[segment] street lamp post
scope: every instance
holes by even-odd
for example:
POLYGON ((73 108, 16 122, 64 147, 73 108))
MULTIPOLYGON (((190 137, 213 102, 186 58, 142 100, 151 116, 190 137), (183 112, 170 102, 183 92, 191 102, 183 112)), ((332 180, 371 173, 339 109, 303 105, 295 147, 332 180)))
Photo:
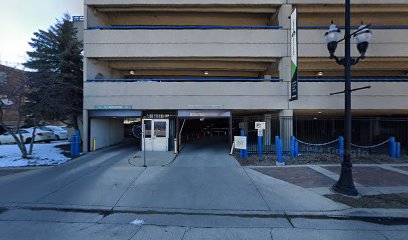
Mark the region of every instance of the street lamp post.
POLYGON ((351 7, 350 0, 345 0, 345 35, 343 39, 341 39, 341 31, 332 23, 329 28, 329 31, 325 33, 325 38, 331 59, 335 59, 337 63, 345 66, 345 89, 343 93, 345 94, 345 105, 344 128, 345 148, 341 170, 340 177, 338 181, 332 188, 333 191, 347 195, 355 196, 359 194, 355 187, 352 174, 351 151, 352 124, 351 101, 351 94, 354 90, 351 87, 351 66, 357 64, 359 60, 365 58, 365 54, 372 36, 371 32, 366 25, 360 26, 358 30, 352 34, 350 33, 351 17, 351 7), (356 41, 358 50, 360 54, 359 58, 353 59, 351 56, 351 39, 352 35, 356 41), (336 56, 335 53, 338 43, 344 40, 345 42, 345 56, 341 59, 336 56))

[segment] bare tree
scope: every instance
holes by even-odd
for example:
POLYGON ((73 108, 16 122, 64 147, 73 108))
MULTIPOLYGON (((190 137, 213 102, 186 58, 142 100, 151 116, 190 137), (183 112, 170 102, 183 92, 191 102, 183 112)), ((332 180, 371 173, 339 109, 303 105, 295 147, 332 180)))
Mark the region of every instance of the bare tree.
MULTIPOLYGON (((22 158, 28 158, 28 153, 25 144, 25 142, 20 130, 24 114, 23 111, 23 107, 25 100, 27 92, 26 79, 24 74, 18 70, 10 70, 7 76, 4 76, 4 80, 0 82, 0 124, 14 139, 16 143, 22 154, 22 158), (10 113, 17 114, 17 118, 15 122, 14 126, 10 126, 5 123, 6 118, 10 113)), ((31 139, 34 141, 34 138, 31 139)))
MULTIPOLYGON (((60 111, 56 111, 55 108, 59 106, 59 104, 55 95, 55 89, 59 87, 54 81, 48 81, 50 80, 38 77, 39 73, 35 72, 27 73, 28 77, 27 86, 29 90, 26 95, 26 99, 25 103, 23 107, 23 111, 26 116, 26 122, 33 126, 32 139, 34 139, 36 129, 44 124, 44 122, 57 120, 62 118, 60 111)), ((29 154, 32 155, 33 146, 33 142, 31 142, 29 150, 29 154)))

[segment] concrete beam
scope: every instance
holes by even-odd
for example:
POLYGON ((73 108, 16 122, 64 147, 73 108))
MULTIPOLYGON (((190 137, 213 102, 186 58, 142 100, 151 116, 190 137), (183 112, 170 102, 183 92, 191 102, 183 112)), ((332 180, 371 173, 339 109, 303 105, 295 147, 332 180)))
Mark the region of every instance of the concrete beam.
POLYGON ((270 7, 260 7, 256 6, 252 7, 232 6, 223 6, 215 7, 209 6, 189 7, 185 7, 179 6, 175 7, 165 6, 159 6, 155 7, 147 6, 132 7, 126 6, 128 7, 96 7, 97 11, 102 12, 154 12, 155 14, 159 12, 176 12, 181 14, 187 12, 210 13, 265 13, 272 14, 276 12, 276 8, 270 7))
POLYGON ((177 59, 169 61, 157 61, 153 60, 149 61, 148 60, 140 61, 112 61, 108 64, 111 68, 119 70, 220 70, 251 71, 264 71, 267 69, 268 63, 258 62, 233 62, 211 61, 207 62, 203 61, 180 61, 177 59))
MULTIPOLYGON (((287 3, 292 4, 327 4, 331 5, 338 4, 344 4, 344 0, 287 0, 287 3)), ((384 5, 393 4, 407 4, 406 0, 386 0, 388 1, 380 0, 353 0, 352 5, 359 4, 365 4, 369 5, 376 4, 384 5)))
POLYGON ((108 6, 117 5, 139 5, 137 6, 144 5, 200 5, 211 5, 215 6, 224 5, 280 5, 287 1, 285 0, 148 0, 150 1, 144 0, 114 0, 116 1, 108 0, 84 0, 84 5, 110 5, 108 6))

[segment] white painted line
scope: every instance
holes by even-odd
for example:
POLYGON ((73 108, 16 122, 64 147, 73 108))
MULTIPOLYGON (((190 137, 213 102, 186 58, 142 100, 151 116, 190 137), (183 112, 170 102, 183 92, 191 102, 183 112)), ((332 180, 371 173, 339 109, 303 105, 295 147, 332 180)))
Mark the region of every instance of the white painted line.
POLYGON ((339 179, 339 175, 328 170, 323 168, 323 167, 312 165, 311 166, 307 166, 310 168, 330 178, 336 181, 339 179))
POLYGON ((392 166, 383 165, 379 165, 379 167, 384 169, 399 173, 401 174, 408 175, 408 171, 401 170, 396 168, 392 166))

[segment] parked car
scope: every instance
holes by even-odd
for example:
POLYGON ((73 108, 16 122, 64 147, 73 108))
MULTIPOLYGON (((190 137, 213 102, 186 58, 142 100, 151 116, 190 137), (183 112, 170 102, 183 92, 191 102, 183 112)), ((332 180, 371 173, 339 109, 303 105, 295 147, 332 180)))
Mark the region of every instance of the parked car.
POLYGON ((41 130, 47 131, 51 131, 53 132, 55 136, 54 140, 67 140, 68 138, 68 131, 65 129, 61 127, 57 126, 47 126, 43 127, 40 127, 41 130))
MULTIPOLYGON (((42 142, 49 143, 53 140, 55 139, 55 135, 52 131, 42 130, 41 128, 37 128, 35 134, 35 142, 42 142)), ((25 141, 27 143, 31 142, 32 133, 34 130, 34 128, 28 128, 26 129, 21 129, 27 131, 31 134, 30 135, 25 141)))
MULTIPOLYGON (((16 143, 16 142, 12 135, 7 132, 1 135, 0 136, 0 144, 12 144, 16 143)), ((30 132, 29 132, 25 130, 20 130, 20 132, 22 135, 24 142, 30 136, 31 136, 30 132)), ((16 136, 19 137, 18 134, 18 132, 14 132, 18 135, 16 136)))
MULTIPOLYGON (((54 133, 51 131, 45 131, 40 129, 36 129, 35 138, 35 142, 44 142, 48 143, 55 138, 54 133)), ((20 129, 20 132, 14 132, 17 134, 21 133, 24 142, 26 143, 30 143, 32 139, 32 133, 34 129, 32 128, 28 128, 26 129, 20 129)), ((12 135, 7 132, 1 135, 0 136, 0 144, 15 144, 16 142, 12 135)))

